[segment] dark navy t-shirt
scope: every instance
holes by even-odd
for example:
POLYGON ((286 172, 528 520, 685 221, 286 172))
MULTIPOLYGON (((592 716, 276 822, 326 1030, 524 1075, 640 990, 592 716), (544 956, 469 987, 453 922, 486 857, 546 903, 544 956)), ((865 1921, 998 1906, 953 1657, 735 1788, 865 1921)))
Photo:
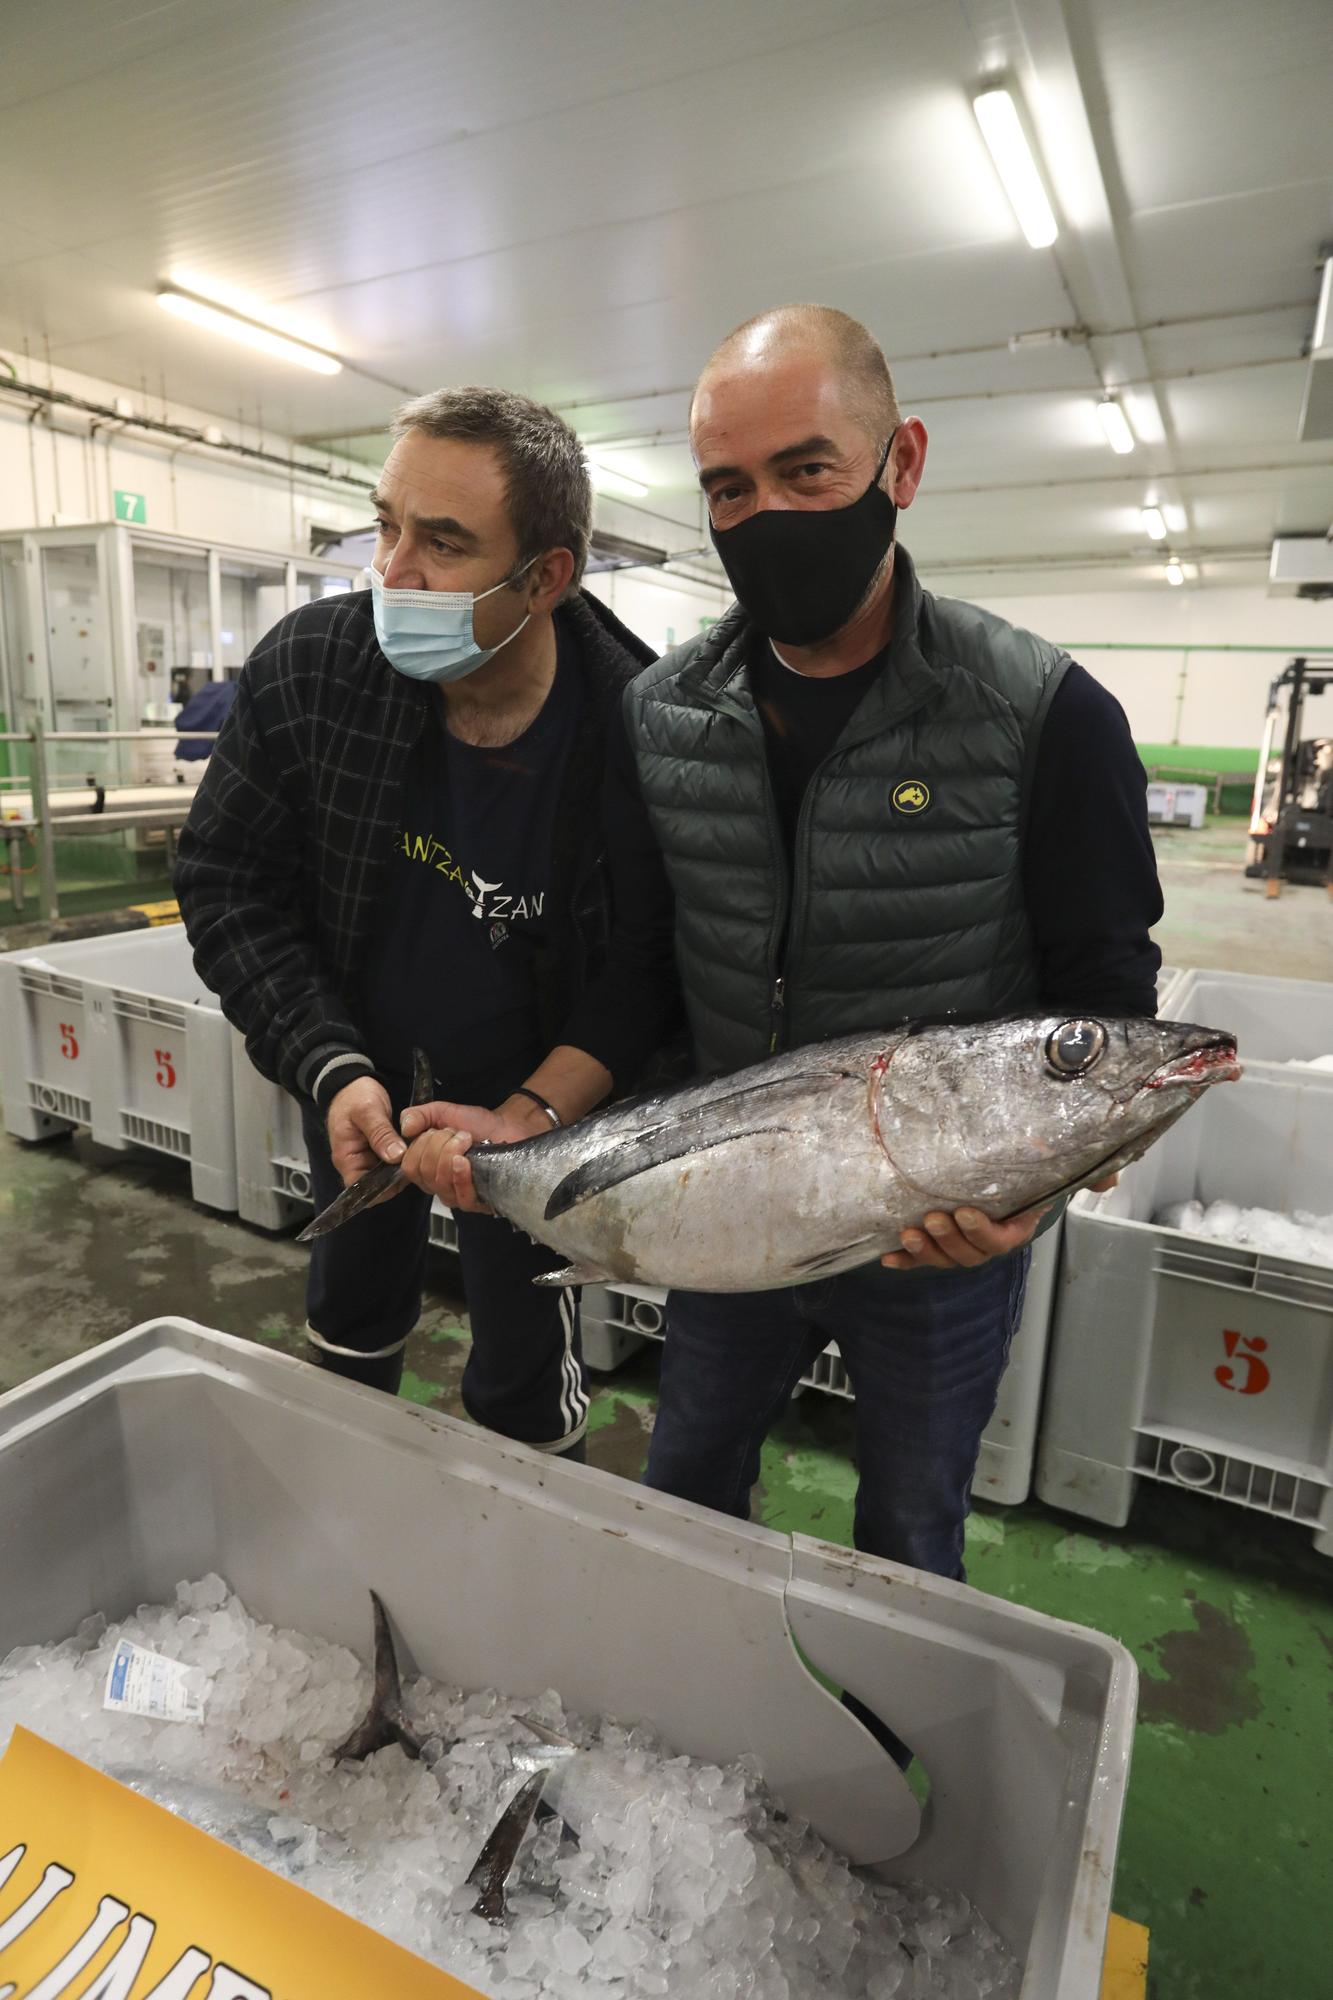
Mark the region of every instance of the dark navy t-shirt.
POLYGON ((385 879, 383 912, 362 973, 360 1013, 368 1050, 392 1090, 405 1093, 414 1045, 428 1052, 443 1098, 495 1103, 523 1079, 543 1056, 534 975, 534 950, 546 934, 553 829, 564 767, 578 727, 581 691, 577 667, 559 645, 554 683, 541 711, 518 740, 498 748, 477 748, 448 733, 443 702, 434 699, 405 779, 401 829, 385 879))

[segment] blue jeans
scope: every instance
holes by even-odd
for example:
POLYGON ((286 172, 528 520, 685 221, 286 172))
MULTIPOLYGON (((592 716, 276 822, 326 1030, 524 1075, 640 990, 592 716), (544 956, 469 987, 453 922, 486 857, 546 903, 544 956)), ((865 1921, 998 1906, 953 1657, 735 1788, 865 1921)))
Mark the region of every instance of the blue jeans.
POLYGON ((784 1409, 798 1380, 829 1341, 836 1339, 853 1388, 858 1479, 853 1538, 858 1549, 951 1578, 962 1579, 964 1532, 973 1473, 1022 1308, 1030 1253, 1026 1249, 971 1270, 895 1272, 874 1264, 822 1281, 782 1291, 729 1295, 676 1292, 669 1295, 659 1408, 644 1479, 649 1486, 746 1519, 764 1438, 784 1409))

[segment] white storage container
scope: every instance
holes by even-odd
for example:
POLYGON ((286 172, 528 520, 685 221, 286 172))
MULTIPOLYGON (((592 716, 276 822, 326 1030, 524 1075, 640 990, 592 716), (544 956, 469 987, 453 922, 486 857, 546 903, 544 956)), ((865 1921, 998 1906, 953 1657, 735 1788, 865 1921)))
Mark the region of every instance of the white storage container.
POLYGON ((233 1030, 231 1046, 239 1211, 241 1219, 264 1229, 279 1230, 290 1225, 312 1207, 312 1188, 300 1112, 294 1098, 254 1070, 246 1052, 243 1037, 233 1030))
POLYGON ((236 1156, 229 1029, 217 1003, 196 975, 183 926, 172 925, 0 956, 0 1081, 6 1130, 25 1140, 41 1139, 69 1126, 87 1126, 98 1143, 117 1150, 139 1145, 189 1162, 195 1200, 231 1212, 237 1207, 236 1156))
POLYGON ((1184 826, 1199 830, 1205 824, 1208 800, 1208 787, 1196 784, 1170 784, 1154 781, 1147 784, 1147 817, 1151 823, 1184 826))
MULTIPOLYGON (((233 1031, 230 1058, 234 1100, 238 1195, 237 1205, 241 1219, 267 1230, 282 1230, 299 1219, 313 1207, 311 1178, 299 1107, 288 1093, 259 1074, 247 1058, 243 1036, 233 1031)), ((457 1253, 457 1231, 453 1216, 437 1199, 432 1206, 429 1241, 436 1247, 457 1253)))
POLYGON ((1333 1072, 1308 1067, 1316 1057, 1333 1057, 1333 984, 1203 968, 1177 971, 1161 995, 1160 1016, 1214 1027, 1235 1034, 1243 1067, 1251 1075, 1268 1073, 1269 1066, 1306 1065, 1299 1073, 1315 1077, 1326 1075, 1333 1086, 1333 1072))
MULTIPOLYGON (((1057 1222, 1034 1246, 1024 1311, 1001 1384, 996 1409, 986 1429, 972 1489, 973 1496, 1002 1504, 1018 1504, 1030 1491, 1052 1309, 1060 1252, 1060 1226, 1057 1222)), ((646 1338, 664 1339, 666 1291, 654 1287, 622 1285, 613 1289, 589 1284, 582 1293, 582 1333, 584 1360, 591 1369, 607 1371, 621 1364, 646 1338)), ((851 1400, 854 1392, 834 1340, 801 1379, 801 1387, 851 1400)))
POLYGON ((1333 1268, 1274 1256, 1153 1225, 1150 1218, 1168 1203, 1196 1198, 1285 1211, 1333 1212, 1333 1093, 1320 1080, 1271 1073, 1214 1089, 1104 1196, 1079 1195, 1067 1210, 1035 1489, 1049 1504, 1116 1525, 1125 1524, 1140 1475, 1306 1524, 1321 1552, 1333 1555, 1333 1268))
POLYGON ((582 1293, 580 1320, 582 1350, 585 1366, 596 1373, 611 1373, 643 1348, 644 1337, 614 1324, 604 1316, 606 1296, 604 1289, 585 1286, 582 1293), (589 1309, 590 1300, 598 1306, 598 1315, 590 1318, 589 1309), (599 1297, 594 1299, 594 1289, 599 1297))
POLYGON ((366 1651, 368 1585, 382 1593, 417 1669, 463 1687, 557 1688, 575 1710, 650 1719, 679 1750, 714 1761, 755 1753, 776 1792, 857 1862, 967 1892, 1024 1961, 1023 2000, 1092 2000, 1097 1993, 1132 1733, 1135 1667, 1116 1641, 957 1585, 827 1544, 735 1521, 548 1456, 182 1320, 136 1328, 0 1398, 0 1650, 64 1637, 95 1610, 114 1618, 209 1570, 221 1573, 260 1617, 366 1651), (915 1748, 932 1782, 926 1815, 868 1734, 806 1670, 801 1658, 875 1707, 915 1748))

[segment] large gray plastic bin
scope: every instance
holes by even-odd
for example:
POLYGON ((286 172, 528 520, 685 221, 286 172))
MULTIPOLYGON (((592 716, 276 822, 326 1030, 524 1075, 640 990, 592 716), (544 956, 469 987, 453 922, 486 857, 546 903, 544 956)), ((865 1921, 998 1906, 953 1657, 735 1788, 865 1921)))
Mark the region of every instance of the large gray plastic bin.
MULTIPOLYGON (((1177 971, 1163 992, 1158 1010, 1163 1018, 1203 1023, 1236 1035, 1242 1063, 1249 1074, 1266 1073, 1269 1065, 1309 1064, 1317 1056, 1333 1056, 1333 984, 1201 968, 1177 971)), ((1333 1086, 1333 1071, 1309 1070, 1310 1076, 1326 1076, 1333 1086)))
POLYGON ((1333 1267, 1284 1259, 1152 1224, 1151 1217, 1167 1204, 1194 1198, 1288 1211, 1333 1212, 1333 1093, 1319 1073, 1269 1071, 1213 1090, 1104 1196, 1076 1196, 1065 1217, 1064 1255, 1053 1327, 1036 1480, 1038 1496, 1056 1507, 1123 1526, 1141 1476, 1309 1525, 1321 1553, 1333 1552, 1333 1267))
POLYGON ((537 1452, 181 1319, 144 1325, 0 1398, 0 1649, 64 1637, 95 1609, 115 1617, 210 1569, 220 1572, 260 1616, 366 1651, 368 1585, 383 1593, 417 1668, 456 1684, 537 1691, 555 1685, 575 1709, 651 1719, 679 1749, 714 1761, 756 1753, 776 1792, 856 1861, 965 1890, 1025 1962, 1022 2000, 1096 2000, 1132 1734, 1135 1667, 1114 1640, 925 1574, 730 1519, 537 1452), (915 1747, 933 1782, 926 1815, 868 1733, 805 1671, 795 1646, 813 1665, 872 1703, 915 1747))
POLYGON ((217 1210, 234 1211, 238 1203, 229 1029, 216 999, 196 976, 183 926, 172 926, 48 946, 0 956, 0 1081, 6 1130, 24 1140, 38 1140, 72 1127, 86 1126, 98 1142, 117 1151, 139 1145, 189 1162, 194 1199, 217 1210))
MULTIPOLYGON (((972 1491, 974 1497, 1002 1504, 1017 1504, 1026 1498, 1031 1488, 1039 1414, 1060 1251, 1061 1225, 1057 1223, 1035 1242, 1024 1310, 1001 1383, 995 1412, 984 1433, 972 1491)), ((592 1370, 611 1371, 647 1340, 665 1338, 665 1291, 652 1286, 584 1286, 581 1317, 584 1360, 592 1370)), ((851 1400, 855 1394, 835 1341, 818 1357, 801 1381, 802 1388, 851 1400)))

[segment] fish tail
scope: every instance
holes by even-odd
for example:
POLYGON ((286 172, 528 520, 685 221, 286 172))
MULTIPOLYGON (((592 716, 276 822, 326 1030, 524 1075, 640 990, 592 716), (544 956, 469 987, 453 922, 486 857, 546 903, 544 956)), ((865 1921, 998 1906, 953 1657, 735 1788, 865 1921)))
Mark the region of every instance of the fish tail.
POLYGON ((380 1596, 372 1589, 374 1633, 374 1673, 371 1703, 364 1718, 335 1751, 335 1761, 361 1761, 390 1744, 397 1743, 411 1759, 420 1760, 422 1753, 421 1741, 408 1722, 403 1706, 399 1666, 386 1611, 380 1596))

